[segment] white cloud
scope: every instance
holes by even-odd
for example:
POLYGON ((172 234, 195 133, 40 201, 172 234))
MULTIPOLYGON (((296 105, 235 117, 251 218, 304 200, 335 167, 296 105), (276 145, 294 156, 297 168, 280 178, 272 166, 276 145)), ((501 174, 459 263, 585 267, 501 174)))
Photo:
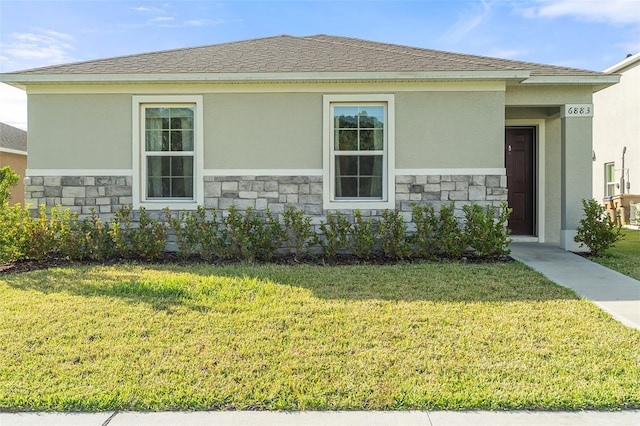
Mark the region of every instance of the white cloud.
POLYGON ((475 3, 470 9, 466 9, 461 15, 457 22, 440 38, 445 41, 449 42, 458 42, 473 30, 488 20, 491 14, 491 9, 496 2, 488 2, 484 0, 480 0, 480 7, 475 3))
POLYGON ((640 2, 637 0, 536 0, 536 5, 522 10, 525 16, 531 18, 548 18, 573 17, 579 20, 594 22, 605 22, 617 24, 627 24, 640 23, 640 2))
POLYGON ((0 44, 0 48, 3 58, 3 71, 10 69, 37 67, 75 61, 71 53, 74 49, 72 36, 54 31, 46 30, 37 30, 33 32, 23 33, 13 33, 9 35, 9 41, 5 43, 0 44))
POLYGON ((0 97, 2 106, 0 109, 0 122, 25 130, 27 130, 27 97, 24 91, 13 87, 6 84, 0 83, 0 97))
POLYGON ((139 6, 141 7, 130 8, 133 10, 140 12, 144 12, 161 13, 163 12, 162 9, 157 8, 153 7, 149 7, 139 6))

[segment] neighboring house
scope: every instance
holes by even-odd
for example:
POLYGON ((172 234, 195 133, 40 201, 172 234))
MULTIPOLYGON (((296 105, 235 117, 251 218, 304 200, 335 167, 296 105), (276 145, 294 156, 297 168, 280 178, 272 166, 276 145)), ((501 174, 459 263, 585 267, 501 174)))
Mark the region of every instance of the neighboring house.
POLYGON ((575 250, 573 239, 582 213, 581 199, 591 197, 592 93, 617 82, 618 76, 570 68, 467 55, 318 34, 307 37, 280 36, 47 67, 0 75, 0 80, 28 91, 30 134, 30 162, 26 192, 31 203, 60 204, 85 214, 92 206, 106 215, 125 204, 152 209, 193 209, 198 205, 225 210, 231 205, 280 213, 289 204, 305 210, 318 223, 330 209, 379 216, 384 209, 399 209, 409 218, 413 203, 440 205, 454 201, 458 210, 470 203, 497 206, 508 199, 514 211, 509 224, 515 235, 575 250))
POLYGON ((17 203, 24 204, 25 198, 25 189, 23 180, 26 175, 27 161, 27 132, 0 122, 0 167, 10 166, 12 170, 18 174, 20 178, 16 186, 11 192, 9 202, 12 204, 17 203))
POLYGON ((593 121, 593 197, 599 201, 606 197, 614 197, 615 204, 628 210, 630 199, 640 203, 640 53, 630 56, 604 71, 609 74, 620 74, 620 83, 597 93, 593 97, 595 113, 593 121), (624 194, 629 194, 624 197, 619 197, 624 194))

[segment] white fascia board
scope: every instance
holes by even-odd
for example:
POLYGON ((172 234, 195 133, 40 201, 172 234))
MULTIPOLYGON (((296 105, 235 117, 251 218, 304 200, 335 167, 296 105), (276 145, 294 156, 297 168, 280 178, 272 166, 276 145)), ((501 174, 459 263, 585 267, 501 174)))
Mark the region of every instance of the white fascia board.
POLYGON ((569 76, 559 75, 557 76, 532 76, 521 82, 521 84, 556 84, 587 85, 612 85, 618 83, 620 79, 620 75, 602 75, 580 76, 569 76))
POLYGON ((633 64, 636 62, 640 61, 640 52, 628 57, 621 61, 608 68, 603 71, 605 73, 616 73, 633 64))
POLYGON ((7 148, 0 147, 0 152, 2 152, 11 154, 22 155, 26 156, 27 155, 27 151, 18 150, 7 148))
POLYGON ((20 88, 31 83, 68 83, 81 82, 104 83, 135 82, 194 82, 211 81, 215 82, 280 81, 409 81, 476 80, 512 80, 521 81, 530 77, 530 71, 450 71, 418 72, 334 72, 246 73, 202 73, 130 74, 0 74, 0 81, 20 88))

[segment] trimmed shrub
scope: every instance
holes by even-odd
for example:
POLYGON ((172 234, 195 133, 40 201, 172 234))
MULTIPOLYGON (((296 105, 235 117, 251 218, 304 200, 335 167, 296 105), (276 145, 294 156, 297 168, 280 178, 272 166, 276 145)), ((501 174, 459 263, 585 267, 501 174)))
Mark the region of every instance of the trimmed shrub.
POLYGON ((327 212, 327 220, 320 223, 320 229, 323 237, 318 237, 317 241, 321 248, 324 256, 329 257, 333 257, 340 251, 348 250, 349 244, 349 237, 352 232, 352 224, 339 212, 335 213, 335 215, 330 212, 327 212))
POLYGON ((414 205, 412 211, 412 220, 416 227, 416 232, 410 237, 414 247, 414 252, 416 256, 427 259, 431 259, 435 258, 438 252, 437 229, 439 224, 439 220, 432 205, 428 205, 422 206, 414 205))
POLYGON ((455 207, 453 201, 448 205, 442 205, 439 214, 439 218, 437 226, 435 230, 435 239, 437 243, 436 255, 449 258, 460 258, 466 247, 465 239, 462 231, 454 214, 455 207))
POLYGON ((311 217, 305 216, 304 211, 297 209, 292 206, 288 206, 282 215, 285 235, 286 233, 285 245, 288 253, 297 256, 301 256, 309 253, 310 247, 314 245, 316 241, 316 235, 312 228, 311 221, 311 217))
POLYGON ((597 256, 614 246, 617 241, 623 237, 621 233, 621 225, 617 224, 609 217, 604 206, 600 204, 594 199, 582 199, 584 214, 584 218, 580 220, 577 230, 577 234, 574 238, 575 242, 583 244, 588 247, 593 256, 597 256))
POLYGON ((495 208, 489 205, 484 208, 476 204, 463 206, 466 220, 464 230, 464 237, 466 240, 466 244, 474 249, 476 255, 482 257, 494 257, 510 254, 508 247, 510 240, 509 235, 510 231, 506 226, 508 218, 512 210, 507 207, 506 203, 503 203, 500 209, 500 213, 496 219, 495 208))
POLYGON ((139 213, 139 221, 136 227, 132 223, 132 206, 125 206, 115 212, 115 217, 111 222, 111 234, 117 253, 126 258, 151 260, 163 258, 166 244, 167 230, 166 224, 154 219, 149 218, 146 212, 145 208, 141 207, 139 213))
POLYGON ((354 212, 354 223, 351 232, 351 249, 356 256, 363 259, 370 259, 374 253, 376 242, 377 244, 375 225, 373 220, 370 216, 366 221, 362 216, 360 210, 356 209, 354 212))
POLYGON ((383 211, 382 219, 379 223, 379 233, 382 250, 386 256, 396 259, 402 259, 412 255, 412 250, 407 232, 408 230, 401 213, 396 210, 387 210, 383 211))

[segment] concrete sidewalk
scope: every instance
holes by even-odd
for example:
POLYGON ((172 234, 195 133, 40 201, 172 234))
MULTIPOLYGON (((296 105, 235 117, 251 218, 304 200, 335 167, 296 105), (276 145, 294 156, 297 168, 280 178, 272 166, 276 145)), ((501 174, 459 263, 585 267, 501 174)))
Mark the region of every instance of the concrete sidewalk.
POLYGON ((640 409, 612 412, 593 411, 561 412, 514 411, 510 412, 466 411, 428 411, 384 412, 347 411, 339 412, 268 412, 246 411, 200 412, 162 412, 158 413, 112 412, 86 414, 38 413, 0 413, 0 426, 167 426, 171 425, 190 426, 202 425, 221 426, 239 426, 249 425, 272 426, 402 426, 408 425, 431 426, 538 426, 542 425, 569 426, 579 425, 584 426, 636 426, 640 424, 640 409))
POLYGON ((640 330, 640 281, 634 279, 593 262, 575 254, 550 245, 534 243, 511 243, 510 248, 512 257, 539 272, 555 283, 573 290, 581 297, 590 300, 617 320, 630 327, 640 330))

